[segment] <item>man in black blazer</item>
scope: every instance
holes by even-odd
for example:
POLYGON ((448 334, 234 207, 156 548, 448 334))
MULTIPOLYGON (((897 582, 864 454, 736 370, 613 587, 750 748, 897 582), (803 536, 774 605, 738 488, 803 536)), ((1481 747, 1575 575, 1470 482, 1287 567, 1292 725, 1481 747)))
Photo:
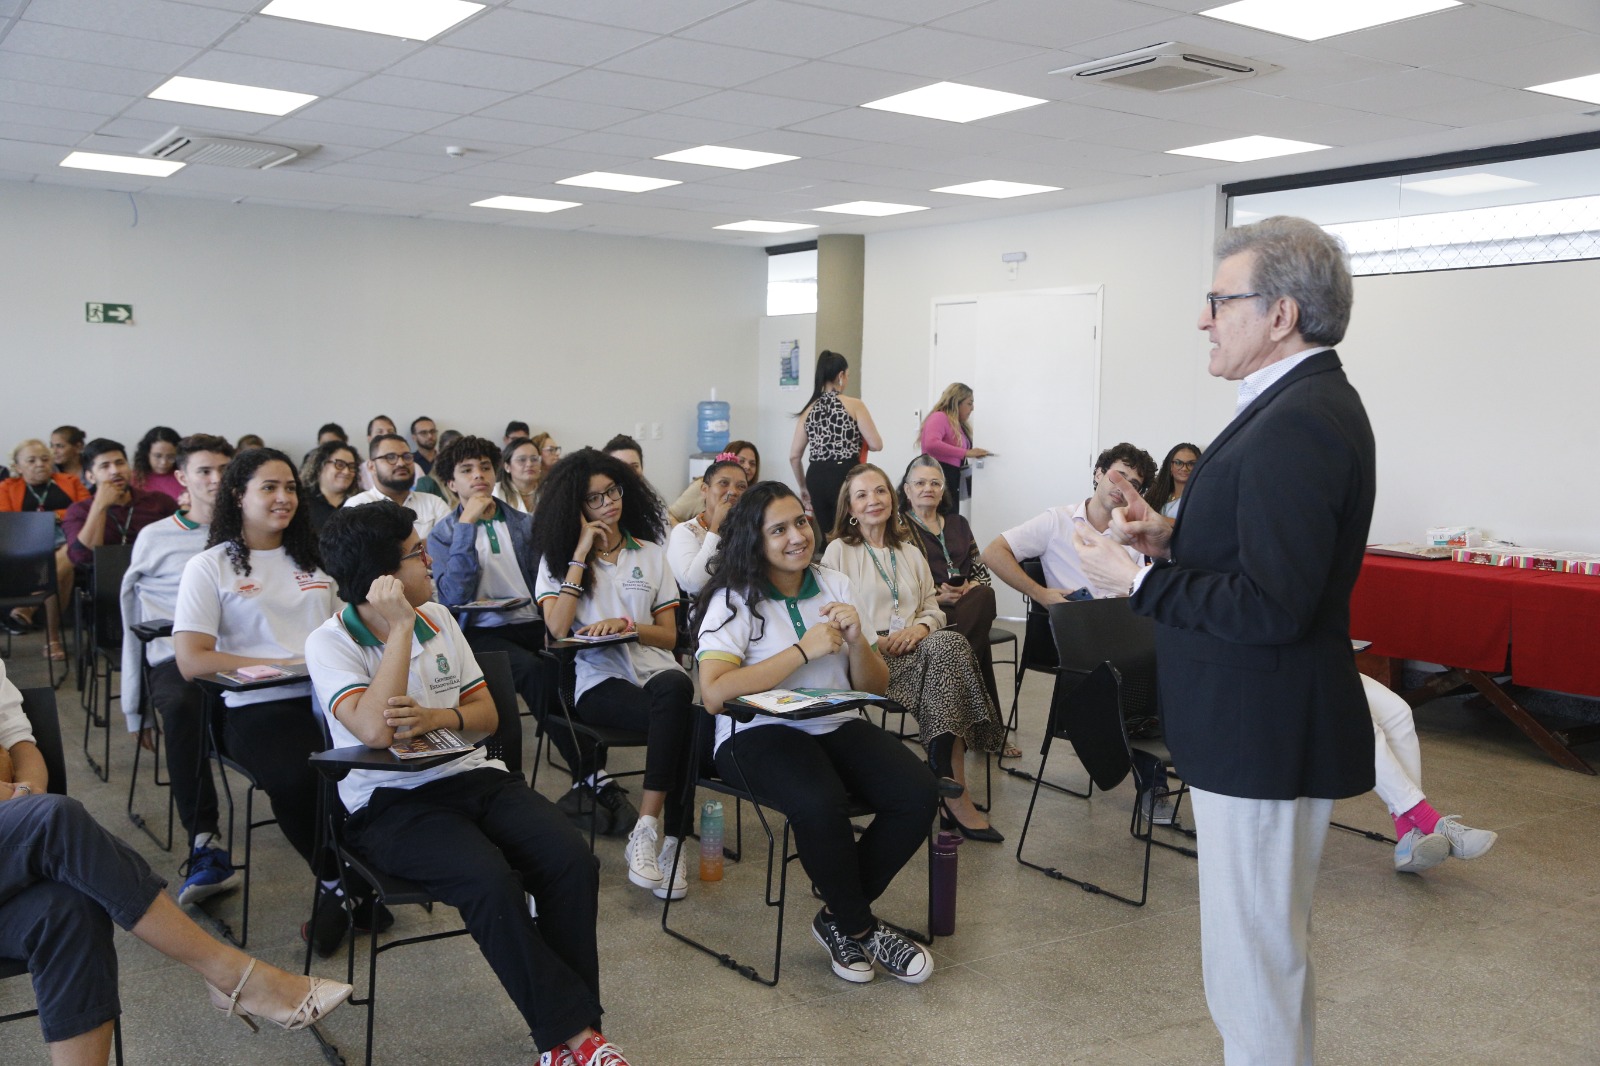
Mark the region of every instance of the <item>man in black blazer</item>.
POLYGON ((1349 597, 1361 564, 1374 500, 1374 443, 1364 409, 1331 347, 1343 338, 1352 300, 1351 280, 1341 244, 1309 221, 1279 217, 1224 232, 1218 243, 1215 281, 1199 325, 1211 337, 1210 374, 1240 383, 1237 413, 1197 462, 1175 526, 1137 502, 1114 513, 1112 528, 1157 562, 1145 571, 1131 570, 1124 553, 1080 539, 1085 569, 1101 582, 1130 588, 1134 611, 1154 618, 1165 732, 1178 773, 1190 786, 1198 836, 1203 958, 1208 1004, 1224 1041, 1227 1066, 1282 1066, 1312 1063, 1314 996, 1308 948, 1312 892, 1334 800, 1364 793, 1375 784, 1372 724, 1349 642, 1349 597))

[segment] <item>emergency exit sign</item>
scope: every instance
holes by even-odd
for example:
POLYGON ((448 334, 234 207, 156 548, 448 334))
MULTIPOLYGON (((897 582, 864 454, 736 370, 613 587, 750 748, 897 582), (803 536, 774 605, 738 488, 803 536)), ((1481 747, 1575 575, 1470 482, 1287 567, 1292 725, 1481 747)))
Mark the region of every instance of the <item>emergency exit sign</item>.
POLYGON ((133 324, 133 309, 131 304, 86 302, 86 321, 92 323, 133 324))

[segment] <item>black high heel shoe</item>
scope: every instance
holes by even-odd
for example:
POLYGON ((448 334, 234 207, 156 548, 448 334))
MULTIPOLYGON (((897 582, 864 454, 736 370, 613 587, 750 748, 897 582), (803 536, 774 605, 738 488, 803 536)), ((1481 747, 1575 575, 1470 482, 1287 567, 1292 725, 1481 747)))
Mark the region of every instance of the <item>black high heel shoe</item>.
POLYGON ((982 842, 995 843, 1004 842, 1004 836, 992 826, 981 828, 969 827, 959 821, 950 810, 947 804, 941 799, 940 806, 940 824, 942 829, 955 829, 966 839, 982 842))
POLYGON ((959 798, 965 791, 965 787, 953 777, 951 762, 955 735, 946 733, 937 737, 927 746, 929 767, 938 779, 936 790, 942 801, 947 798, 959 798))

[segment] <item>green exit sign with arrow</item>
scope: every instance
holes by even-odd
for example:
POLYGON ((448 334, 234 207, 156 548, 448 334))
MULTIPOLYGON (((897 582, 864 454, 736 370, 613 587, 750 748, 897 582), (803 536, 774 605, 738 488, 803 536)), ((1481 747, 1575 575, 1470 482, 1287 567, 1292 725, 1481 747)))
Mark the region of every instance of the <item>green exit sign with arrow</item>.
POLYGON ((131 304, 86 302, 86 321, 92 323, 133 324, 133 309, 131 304))

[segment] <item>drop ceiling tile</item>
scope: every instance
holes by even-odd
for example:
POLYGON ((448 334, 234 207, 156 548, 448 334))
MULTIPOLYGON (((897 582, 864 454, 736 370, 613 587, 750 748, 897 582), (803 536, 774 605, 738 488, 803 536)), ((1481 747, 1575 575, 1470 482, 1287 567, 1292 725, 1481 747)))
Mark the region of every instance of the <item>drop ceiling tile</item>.
POLYGON ((289 60, 214 49, 199 56, 181 70, 184 76, 200 78, 306 93, 324 97, 333 95, 353 85, 366 76, 365 72, 346 68, 294 62, 289 60))
POLYGON ((772 152, 808 158, 832 155, 869 146, 873 142, 863 139, 827 136, 793 130, 769 130, 722 142, 730 147, 772 152))
POLYGON ((22 20, 14 23, 4 40, 5 51, 132 69, 168 73, 179 69, 200 52, 196 47, 143 40, 22 20))
POLYGON ((1122 125, 1085 134, 1082 139, 1097 145, 1126 148, 1147 152, 1164 152, 1173 148, 1208 143, 1237 137, 1237 131, 1203 124, 1124 115, 1122 125))
POLYGON ((1038 47, 974 37, 917 27, 829 56, 831 62, 913 74, 935 79, 957 80, 971 72, 1040 54, 1044 50, 1038 47))
POLYGON ((181 45, 209 46, 241 22, 240 14, 159 0, 116 0, 115 4, 100 0, 32 0, 22 15, 26 21, 49 24, 181 45))
POLYGON ((1233 84, 1271 95, 1298 97, 1307 91, 1341 83, 1400 73, 1414 68, 1401 64, 1354 55, 1327 44, 1305 43, 1259 53, 1252 57, 1279 66, 1284 69, 1233 84))
POLYGON ((684 83, 603 70, 592 69, 578 72, 542 88, 540 96, 634 108, 646 111, 662 110, 710 94, 713 89, 684 83))
POLYGON ((436 175, 432 171, 366 163, 365 156, 355 161, 335 163, 329 166, 319 168, 318 174, 327 175, 413 183, 423 181, 436 175))
POLYGON ((409 108, 417 108, 459 115, 470 114, 510 98, 511 94, 500 90, 450 85, 435 81, 391 76, 381 74, 367 78, 339 94, 341 99, 369 102, 409 108))
POLYGON ((756 170, 729 173, 703 182, 706 187, 715 188, 721 187, 762 192, 790 192, 814 184, 813 179, 788 169, 792 164, 780 164, 756 170))
POLYGON ((96 132, 103 135, 140 140, 144 143, 148 143, 161 136, 171 129, 173 123, 169 120, 124 117, 120 117, 104 123, 96 132))
POLYGON ((482 110, 478 113, 480 117, 495 118, 582 130, 598 130, 650 115, 649 111, 588 102, 524 94, 482 110))
POLYGON ((725 88, 738 86, 782 69, 798 65, 800 60, 767 52, 672 38, 658 38, 653 42, 601 64, 604 69, 644 76, 725 88))
MULTIPOLYGON (((5 142, 18 142, 76 147, 83 137, 84 131, 74 130, 48 125, 36 125, 13 119, 8 110, 0 115, 0 149, 10 150, 5 142)), ((60 161, 59 157, 44 166, 54 167, 60 161)))
POLYGON ((625 136, 607 130, 575 133, 569 130, 562 139, 551 143, 551 147, 564 151, 590 153, 595 153, 639 161, 635 165, 645 166, 655 156, 680 150, 689 146, 679 140, 625 136))
POLYGON ((835 159, 825 158, 800 161, 787 165, 791 184, 784 188, 791 189, 824 181, 880 186, 901 189, 913 189, 923 186, 924 172, 877 166, 835 159))
POLYGON ((817 58, 906 29, 906 23, 819 9, 781 0, 753 0, 751 2, 680 31, 680 37, 737 47, 763 50, 808 58, 817 58))
POLYGON ((421 42, 403 40, 385 35, 326 26, 268 16, 256 16, 228 35, 220 47, 228 51, 361 71, 381 69, 426 46, 421 42))
POLYGON ((1548 20, 1560 24, 1600 34, 1600 7, 1588 0, 1495 0, 1497 6, 1548 20))
POLYGON ((447 156, 442 149, 432 153, 400 150, 393 147, 385 149, 351 152, 351 160, 364 165, 379 167, 393 167, 432 174, 460 172, 466 163, 466 156, 460 159, 447 156))
POLYGON ((989 128, 1063 139, 1087 137, 1102 131, 1127 127, 1141 116, 1131 116, 1126 113, 1079 105, 1067 102, 1053 102, 1046 105, 1029 108, 983 120, 981 124, 989 128))
POLYGON ((8 77, 21 81, 117 94, 143 96, 165 80, 163 75, 150 71, 136 70, 12 52, 1 52, 0 69, 8 77))
POLYGON ((988 154, 998 158, 1019 157, 1032 147, 1061 143, 1058 139, 1046 138, 972 123, 964 125, 940 124, 943 128, 921 135, 903 138, 901 143, 947 151, 953 154, 988 154))
POLYGON ((613 134, 664 139, 688 145, 732 143, 736 138, 746 137, 764 132, 761 126, 664 113, 658 113, 629 119, 607 127, 605 133, 613 134))
POLYGON ((479 198, 499 192, 521 195, 530 189, 546 185, 562 176, 562 172, 554 168, 518 166, 501 162, 490 162, 457 173, 437 175, 427 180, 426 184, 454 188, 463 188, 483 191, 479 198))
POLYGON ((1600 34, 1578 33, 1533 45, 1496 51, 1492 56, 1483 54, 1437 63, 1432 69, 1510 88, 1519 88, 1600 72, 1600 34))
MULTIPOLYGON (((1088 61, 1095 57, 1062 51, 1043 52, 1020 59, 975 71, 965 76, 969 82, 988 88, 1051 100, 1066 101, 1100 90, 1102 86, 1066 75, 1051 75, 1050 71, 1088 61)), ((1025 114, 1030 108, 1010 115, 1025 114)))
POLYGON ((830 156, 829 160, 914 172, 936 171, 950 159, 950 153, 904 144, 877 142, 864 147, 830 156))
POLYGON ((1340 146, 1358 146, 1421 137, 1446 131, 1451 124, 1389 115, 1370 115, 1363 118, 1337 121, 1323 125, 1314 125, 1304 128, 1305 138, 1314 142, 1340 146))
MULTIPOLYGON (((991 0, 985 4, 937 20, 931 24, 937 29, 1049 48, 1074 48, 1078 43, 1118 32, 1131 30, 1168 19, 1171 13, 1130 0, 1073 0, 1069 5, 1056 0, 991 0)), ((1149 43, 1169 38, 1155 36, 1149 43)))
POLYGON ((572 65, 454 48, 443 45, 431 45, 387 67, 386 74, 518 93, 530 91, 580 69, 572 65))
MULTIPOLYGON (((142 94, 111 94, 0 78, 0 105, 25 104, 103 116, 116 114, 135 101, 142 98, 142 94)), ((0 73, 11 74, 8 63, 0 67, 0 73)))
POLYGON ((958 124, 943 122, 938 120, 857 107, 843 110, 792 125, 793 130, 864 141, 908 141, 915 137, 933 135, 946 128, 959 128, 958 124))
MULTIPOLYGON (((509 164, 552 168, 560 172, 547 180, 556 180, 560 178, 595 170, 615 171, 622 167, 637 164, 637 158, 630 156, 622 156, 606 153, 565 149, 552 146, 533 148, 506 159, 509 164)), ((670 173, 663 172, 661 176, 672 177, 670 173)))
POLYGON ((1565 28, 1487 6, 1469 4, 1421 17, 1342 35, 1335 39, 1340 49, 1359 55, 1417 66, 1434 66, 1452 60, 1535 44, 1565 36, 1569 32, 1565 28))
POLYGON ((1401 109, 1398 115, 1425 123, 1438 123, 1449 126, 1470 127, 1539 116, 1580 114, 1596 109, 1594 104, 1558 98, 1544 94, 1505 89, 1478 96, 1401 109))
POLYGON ((672 113, 739 123, 747 123, 771 128, 782 127, 839 110, 837 105, 727 89, 671 108, 672 113))
POLYGON ((853 107, 865 102, 917 88, 927 84, 927 79, 913 74, 885 71, 825 62, 809 62, 752 82, 740 87, 745 91, 809 101, 831 103, 853 107))
POLYGON ((462 145, 458 137, 429 134, 420 134, 403 138, 386 147, 387 151, 434 157, 440 162, 440 171, 457 171, 476 162, 485 162, 519 153, 526 150, 527 146, 475 139, 470 144, 462 145), (467 154, 459 159, 448 156, 445 151, 448 146, 458 146, 467 149, 467 154))
POLYGON ((452 120, 453 116, 447 112, 385 105, 341 98, 318 100, 301 109, 299 113, 311 120, 350 125, 361 125, 414 133, 428 131, 452 120))
POLYGON ((573 17, 581 13, 582 20, 655 33, 671 33, 728 9, 738 6, 744 0, 674 0, 670 3, 641 3, 637 0, 586 0, 579 6, 568 0, 509 0, 508 7, 528 11, 573 17))
POLYGON ((1179 16, 1153 22, 1130 30, 1124 30, 1081 41, 1071 47, 1071 52, 1087 54, 1091 59, 1105 58, 1163 42, 1184 42, 1200 47, 1212 48, 1247 57, 1301 43, 1296 39, 1222 21, 1196 16, 1179 16))
POLYGON ((297 115, 292 115, 277 121, 264 130, 264 134, 298 143, 376 148, 387 146, 405 138, 404 132, 363 126, 354 126, 313 120, 297 115))
POLYGON ((263 6, 262 0, 174 0, 185 5, 232 11, 240 13, 251 13, 263 6))
POLYGON ((261 131, 280 121, 279 117, 168 101, 142 99, 129 106, 122 114, 126 117, 166 122, 169 126, 178 125, 191 129, 211 132, 253 134, 261 131))
POLYGON ((652 35, 632 30, 505 8, 490 10, 444 35, 440 40, 453 47, 582 66, 588 66, 651 42, 652 35))
POLYGON ((956 12, 981 5, 984 0, 800 0, 805 4, 828 10, 843 11, 891 19, 913 24, 922 24, 956 12))
POLYGON ((544 145, 572 135, 571 129, 471 116, 448 121, 426 132, 469 144, 476 138, 501 144, 511 144, 529 147, 544 145))

